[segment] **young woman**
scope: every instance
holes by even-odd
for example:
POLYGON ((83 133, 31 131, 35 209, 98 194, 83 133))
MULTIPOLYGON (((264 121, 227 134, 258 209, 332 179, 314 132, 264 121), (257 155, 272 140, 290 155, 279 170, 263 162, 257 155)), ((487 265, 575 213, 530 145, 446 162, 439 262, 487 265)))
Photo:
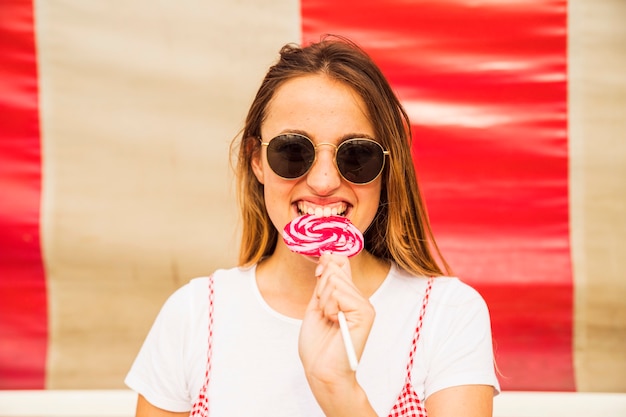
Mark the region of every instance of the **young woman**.
POLYGON ((281 49, 279 61, 270 68, 250 108, 238 150, 238 182, 243 221, 240 266, 195 279, 174 293, 162 308, 125 382, 139 394, 136 416, 381 416, 480 417, 492 415, 493 394, 499 389, 494 370, 489 314, 480 294, 449 274, 431 233, 426 210, 418 189, 410 151, 410 124, 406 114, 378 67, 360 48, 345 39, 329 38, 303 48, 289 44, 281 49), (312 257, 291 252, 279 234, 288 222, 305 213, 346 216, 364 235, 365 250, 351 258, 335 254, 312 257), (350 365, 338 321, 338 312, 344 313, 359 364, 355 372, 350 365))

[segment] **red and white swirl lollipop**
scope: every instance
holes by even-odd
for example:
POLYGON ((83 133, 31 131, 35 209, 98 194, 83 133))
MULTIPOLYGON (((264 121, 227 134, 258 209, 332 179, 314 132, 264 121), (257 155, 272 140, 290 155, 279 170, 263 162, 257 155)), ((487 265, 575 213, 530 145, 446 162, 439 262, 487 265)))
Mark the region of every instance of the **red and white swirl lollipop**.
POLYGON ((362 233, 347 218, 339 216, 334 216, 322 217, 308 214, 298 217, 286 225, 282 233, 283 239, 291 251, 305 255, 312 256, 319 256, 326 251, 351 257, 359 253, 364 248, 364 242, 362 233))

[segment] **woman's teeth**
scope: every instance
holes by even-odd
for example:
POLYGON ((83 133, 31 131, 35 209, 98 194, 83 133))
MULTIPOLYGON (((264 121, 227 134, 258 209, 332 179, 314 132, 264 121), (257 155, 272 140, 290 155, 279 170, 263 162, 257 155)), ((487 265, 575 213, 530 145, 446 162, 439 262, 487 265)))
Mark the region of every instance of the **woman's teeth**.
POLYGON ((337 206, 330 207, 326 206, 323 207, 319 206, 310 206, 306 205, 301 201, 298 205, 298 210, 300 215, 308 214, 313 215, 320 217, 341 216, 345 214, 346 209, 346 205, 344 204, 337 206))

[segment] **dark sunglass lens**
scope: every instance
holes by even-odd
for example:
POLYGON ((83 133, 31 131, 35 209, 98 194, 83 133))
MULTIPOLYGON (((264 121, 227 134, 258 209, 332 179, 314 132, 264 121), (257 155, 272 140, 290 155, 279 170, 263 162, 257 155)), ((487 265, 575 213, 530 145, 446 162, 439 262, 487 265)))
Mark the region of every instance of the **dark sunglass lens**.
POLYGON ((384 152, 380 145, 370 140, 364 140, 354 139, 342 143, 337 152, 337 166, 344 178, 352 183, 363 184, 373 181, 380 173, 384 165, 384 152))
POLYGON ((294 179, 304 175, 309 169, 313 163, 315 158, 315 149, 312 143, 306 138, 301 135, 280 135, 272 139, 269 143, 267 150, 267 154, 269 165, 276 174, 284 178, 294 179))

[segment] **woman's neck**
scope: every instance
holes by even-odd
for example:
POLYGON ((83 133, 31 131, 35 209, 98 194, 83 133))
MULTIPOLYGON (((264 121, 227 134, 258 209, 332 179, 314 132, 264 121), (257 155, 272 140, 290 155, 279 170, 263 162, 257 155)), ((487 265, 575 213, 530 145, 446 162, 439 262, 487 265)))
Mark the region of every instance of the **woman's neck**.
MULTIPOLYGON (((314 273, 317 264, 315 258, 311 258, 290 252, 284 245, 277 245, 275 252, 271 256, 259 263, 256 269, 256 279, 259 290, 268 305, 280 313, 290 317, 302 318, 312 295, 317 281, 314 273)), ((370 297, 383 282, 389 271, 390 266, 388 262, 379 259, 364 251, 351 259, 350 263, 353 281, 364 296, 370 297)))

